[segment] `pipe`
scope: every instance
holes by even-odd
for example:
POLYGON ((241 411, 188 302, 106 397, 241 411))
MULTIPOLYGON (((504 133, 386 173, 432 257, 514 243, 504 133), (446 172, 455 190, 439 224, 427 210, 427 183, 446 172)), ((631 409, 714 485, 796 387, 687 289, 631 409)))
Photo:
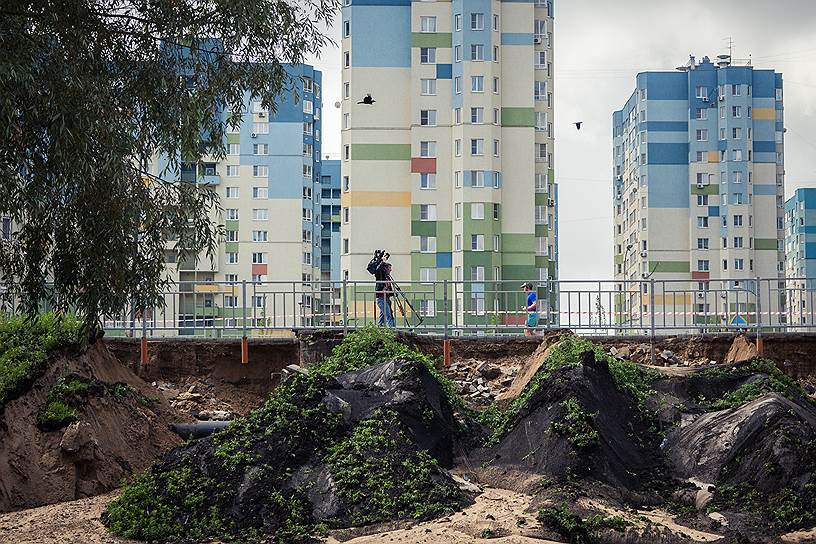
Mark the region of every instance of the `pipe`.
POLYGON ((175 423, 171 424, 171 429, 177 434, 184 439, 193 438, 201 438, 206 437, 227 427, 232 421, 202 421, 194 423, 175 423))

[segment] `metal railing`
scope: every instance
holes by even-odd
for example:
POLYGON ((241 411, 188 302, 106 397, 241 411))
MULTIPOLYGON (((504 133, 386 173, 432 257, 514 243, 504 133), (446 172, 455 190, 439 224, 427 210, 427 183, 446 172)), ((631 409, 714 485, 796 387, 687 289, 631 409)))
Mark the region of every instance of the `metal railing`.
MULTIPOLYGON (((747 278, 723 280, 655 279, 629 280, 551 280, 534 283, 538 301, 536 329, 568 328, 585 335, 654 335, 708 333, 729 333, 737 331, 778 332, 816 330, 816 279, 747 278)), ((104 317, 103 325, 108 334, 164 336, 264 337, 286 335, 301 329, 355 329, 381 321, 374 281, 336 281, 196 282, 180 281, 163 294, 163 304, 144 309, 132 308, 119 314, 104 317)), ((418 332, 449 335, 486 335, 519 334, 527 327, 526 296, 517 282, 473 281, 399 282, 400 292, 391 299, 396 328, 418 332)), ((13 290, 0 291, 0 312, 19 313, 19 298, 13 290)))

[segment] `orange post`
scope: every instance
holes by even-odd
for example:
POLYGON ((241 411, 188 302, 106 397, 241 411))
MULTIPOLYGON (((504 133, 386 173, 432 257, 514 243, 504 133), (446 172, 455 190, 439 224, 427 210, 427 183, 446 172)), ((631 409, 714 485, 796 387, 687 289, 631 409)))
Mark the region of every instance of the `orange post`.
POLYGON ((449 339, 443 339, 443 361, 445 367, 449 367, 451 363, 451 347, 449 339))
POLYGON ((757 354, 761 356, 764 355, 764 339, 760 337, 759 336, 756 340, 757 354))
POLYGON ((143 335, 140 340, 140 362, 141 368, 145 368, 148 364, 149 359, 147 338, 143 335))
POLYGON ((241 360, 242 364, 248 364, 249 360, 248 355, 248 340, 246 336, 243 336, 241 342, 241 360))

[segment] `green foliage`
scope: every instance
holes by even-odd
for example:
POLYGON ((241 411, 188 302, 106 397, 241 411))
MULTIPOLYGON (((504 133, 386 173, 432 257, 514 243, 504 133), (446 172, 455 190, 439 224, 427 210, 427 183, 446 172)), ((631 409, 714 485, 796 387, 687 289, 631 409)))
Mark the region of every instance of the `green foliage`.
POLYGON ((48 431, 56 430, 66 426, 79 419, 79 414, 78 410, 62 401, 50 401, 37 413, 37 425, 40 429, 48 431))
POLYGON ((565 502, 559 506, 539 509, 538 520, 557 531, 561 535, 569 539, 570 544, 590 544, 598 541, 597 532, 607 529, 623 532, 631 524, 620 516, 603 516, 595 514, 585 518, 571 511, 565 502))
POLYGON ((508 431, 507 426, 518 417, 521 410, 543 383, 547 381, 555 370, 562 368, 571 368, 579 366, 581 353, 592 351, 596 359, 606 361, 613 379, 617 388, 632 397, 642 411, 645 411, 645 401, 652 393, 647 372, 634 363, 616 359, 606 353, 602 347, 586 339, 571 335, 565 337, 555 346, 546 360, 521 394, 510 405, 507 410, 502 411, 492 405, 479 414, 478 419, 492 431, 487 443, 494 444, 508 431))
POLYGON ((810 483, 805 485, 802 489, 784 488, 774 493, 766 494, 761 492, 748 483, 730 484, 717 486, 714 498, 714 504, 740 511, 758 513, 775 529, 779 531, 790 531, 813 526, 816 521, 816 484, 810 483))
POLYGON ((497 536, 494 530, 488 527, 488 528, 483 529, 480 533, 480 538, 485 539, 491 539, 496 537, 497 536))
POLYGON ((6 403, 26 393, 36 379, 44 373, 49 352, 59 348, 78 345, 81 339, 81 323, 71 315, 60 316, 53 313, 48 313, 28 319, 20 317, 5 318, 0 315, 0 413, 6 403))
POLYGON ((425 451, 417 452, 405 447, 408 439, 395 413, 382 409, 357 425, 349 436, 329 448, 326 459, 331 468, 338 494, 350 510, 350 519, 355 526, 393 519, 424 519, 449 513, 459 504, 459 492, 453 484, 438 477, 439 469, 437 462, 425 451))
POLYGON ((10 241, 0 239, 0 278, 15 283, 30 314, 45 300, 62 308, 74 306, 90 326, 102 315, 116 313, 133 303, 140 308, 161 302, 161 290, 170 282, 165 263, 166 243, 174 241, 182 263, 204 251, 212 252, 223 229, 214 225, 219 207, 216 191, 203 184, 203 158, 223 159, 226 128, 239 125, 245 95, 274 110, 280 94, 296 85, 285 64, 296 65, 319 53, 329 41, 325 35, 340 4, 337 0, 314 2, 271 2, 264 0, 181 2, 170 0, 124 3, 95 0, 74 0, 61 9, 47 9, 39 2, 21 0, 4 3, 0 15, 3 54, 0 63, 0 213, 11 218, 15 228, 10 241), (178 183, 181 160, 199 170, 190 183, 178 183), (167 158, 167 169, 156 172, 147 163, 157 155, 167 158))
POLYGON ((719 399, 700 399, 701 404, 713 410, 720 410, 738 407, 774 391, 788 398, 810 399, 798 382, 781 371, 774 362, 766 359, 755 359, 747 363, 731 368, 720 368, 708 369, 698 374, 701 376, 714 379, 735 376, 747 376, 753 374, 763 374, 767 377, 753 382, 744 384, 735 390, 727 392, 719 399))
POLYGON ((324 526, 312 518, 310 501, 299 491, 285 487, 291 476, 308 459, 324 461, 331 467, 337 491, 355 524, 400 518, 421 519, 449 511, 460 499, 459 490, 441 477, 436 461, 426 452, 414 450, 392 411, 382 411, 348 430, 341 414, 329 412, 323 403, 327 384, 338 374, 395 359, 420 362, 430 369, 434 367, 433 359, 398 342, 392 331, 376 328, 365 328, 347 335, 328 358, 309 367, 306 374, 294 374, 276 388, 262 406, 209 438, 211 442, 205 469, 195 451, 196 443, 185 446, 171 469, 156 466, 124 487, 123 494, 108 507, 106 519, 111 531, 120 536, 162 541, 178 539, 194 518, 203 513, 205 521, 195 529, 197 538, 250 541, 270 539, 254 527, 235 527, 230 512, 239 486, 249 475, 265 490, 262 500, 266 511, 278 512, 270 542, 287 544, 323 531, 324 526), (203 502, 190 505, 181 497, 164 491, 168 471, 176 471, 180 488, 200 489, 203 502), (201 474, 218 474, 211 480, 201 474))
POLYGON ((593 421, 597 414, 590 414, 586 412, 580 402, 574 398, 570 398, 560 403, 560 405, 565 411, 564 418, 560 421, 553 421, 551 424, 552 431, 566 438, 570 445, 576 450, 580 452, 585 451, 597 446, 599 439, 598 433, 593 426, 593 421))

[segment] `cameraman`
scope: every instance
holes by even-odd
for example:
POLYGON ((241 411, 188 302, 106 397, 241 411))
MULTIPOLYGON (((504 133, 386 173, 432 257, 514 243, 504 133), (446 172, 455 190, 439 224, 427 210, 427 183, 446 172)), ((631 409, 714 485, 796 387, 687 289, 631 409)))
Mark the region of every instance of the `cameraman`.
POLYGON ((378 324, 382 326, 395 327, 395 321, 391 305, 391 299, 394 293, 391 277, 391 264, 388 262, 389 254, 382 250, 378 250, 374 252, 374 257, 370 262, 367 268, 369 272, 373 274, 376 280, 375 289, 375 294, 378 308, 380 313, 378 324))

